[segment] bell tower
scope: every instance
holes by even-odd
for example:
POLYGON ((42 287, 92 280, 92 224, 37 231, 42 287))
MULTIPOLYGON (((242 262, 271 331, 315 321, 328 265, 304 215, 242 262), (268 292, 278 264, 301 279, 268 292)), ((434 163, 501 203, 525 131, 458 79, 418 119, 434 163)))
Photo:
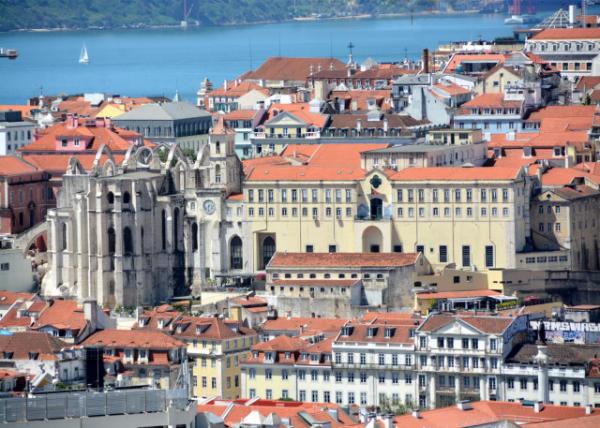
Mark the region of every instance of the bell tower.
POLYGON ((225 194, 238 193, 241 191, 241 163, 235 152, 235 130, 226 127, 222 115, 210 133, 210 187, 223 189, 225 194))

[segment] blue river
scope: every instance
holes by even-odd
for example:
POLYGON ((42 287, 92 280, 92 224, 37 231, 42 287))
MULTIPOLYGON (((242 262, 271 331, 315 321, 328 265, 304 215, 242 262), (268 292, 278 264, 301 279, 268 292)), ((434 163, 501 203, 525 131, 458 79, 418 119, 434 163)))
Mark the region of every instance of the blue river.
POLYGON ((163 95, 172 97, 177 89, 184 99, 194 101, 196 92, 202 79, 207 76, 217 87, 226 79, 232 79, 257 66, 269 56, 331 56, 346 60, 348 53, 347 44, 353 42, 355 59, 361 61, 370 56, 377 61, 398 61, 407 57, 418 58, 425 47, 433 49, 443 42, 492 38, 511 35, 511 27, 503 24, 503 15, 475 15, 471 16, 431 16, 404 18, 293 22, 277 24, 179 29, 120 30, 55 32, 24 32, 0 33, 0 47, 18 49, 19 56, 17 60, 0 59, 0 104, 23 103, 30 97, 38 95, 42 87, 44 94, 53 95, 61 93, 104 92, 133 96, 150 95, 163 95), (78 61, 81 49, 85 43, 90 59, 89 65, 80 65, 78 61))

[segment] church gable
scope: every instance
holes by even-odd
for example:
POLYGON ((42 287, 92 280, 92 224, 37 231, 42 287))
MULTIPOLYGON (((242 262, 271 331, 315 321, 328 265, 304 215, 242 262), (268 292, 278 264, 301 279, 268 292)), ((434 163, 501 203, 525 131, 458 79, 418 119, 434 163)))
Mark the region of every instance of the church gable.
POLYGON ((276 116, 269 120, 265 125, 269 127, 278 126, 289 126, 302 127, 306 127, 308 124, 292 114, 288 112, 281 112, 276 116))

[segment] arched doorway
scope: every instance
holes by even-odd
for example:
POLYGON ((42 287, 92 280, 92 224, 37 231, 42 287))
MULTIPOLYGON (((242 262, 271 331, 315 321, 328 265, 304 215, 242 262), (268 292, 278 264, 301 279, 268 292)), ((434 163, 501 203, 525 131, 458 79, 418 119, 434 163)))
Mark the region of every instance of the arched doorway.
POLYGON ((364 230, 362 237, 363 246, 363 252, 378 253, 382 251, 383 243, 383 234, 378 228, 374 226, 370 226, 364 230))
POLYGON ((239 270, 243 268, 243 254, 242 249, 243 251, 242 240, 238 236, 234 236, 230 243, 230 268, 232 269, 239 270))
POLYGON ((377 197, 373 197, 370 202, 370 209, 371 219, 381 219, 383 215, 383 202, 381 198, 377 197))
POLYGON ((276 250, 276 246, 274 238, 268 235, 263 241, 262 248, 262 264, 261 268, 265 268, 274 254, 276 250))

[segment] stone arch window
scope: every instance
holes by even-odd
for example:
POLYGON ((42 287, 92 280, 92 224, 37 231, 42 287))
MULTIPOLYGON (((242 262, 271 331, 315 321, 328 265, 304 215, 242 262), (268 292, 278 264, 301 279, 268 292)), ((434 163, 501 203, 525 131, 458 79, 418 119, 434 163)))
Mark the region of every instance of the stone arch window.
POLYGON ((215 152, 218 154, 222 153, 221 152, 221 143, 217 141, 215 145, 215 152))
POLYGON ((122 202, 125 204, 129 204, 131 200, 131 197, 129 192, 125 191, 123 194, 122 202))
POLYGON ((107 234, 108 234, 108 251, 109 255, 114 255, 116 248, 116 243, 115 232, 113 227, 109 227, 107 234))
POLYGON ((166 250, 166 213, 164 209, 163 209, 161 213, 161 234, 162 250, 166 250))
POLYGON ((216 165, 215 168, 215 183, 220 183, 221 181, 221 169, 220 165, 216 165))
POLYGON ((179 217, 179 208, 175 208, 173 214, 173 250, 176 251, 180 248, 178 248, 179 217))
POLYGON ((265 267, 269 262, 274 254, 276 250, 276 244, 274 238, 268 235, 263 241, 262 250, 262 257, 263 267, 265 267))
POLYGON ((67 250, 67 227, 66 223, 63 222, 61 228, 62 228, 61 232, 62 237, 62 241, 61 250, 67 250))
POLYGON ((134 250, 133 239, 131 230, 128 226, 123 229, 123 252, 125 255, 129 255, 133 254, 134 250))
POLYGON ((114 196, 113 192, 108 192, 107 197, 107 201, 110 205, 114 204, 114 196))
POLYGON ((196 222, 195 222, 193 223, 192 224, 191 230, 192 238, 192 249, 195 253, 198 249, 198 226, 196 222))
POLYGON ((231 269, 243 269, 243 246, 242 241, 239 236, 234 236, 230 243, 230 261, 231 269))

